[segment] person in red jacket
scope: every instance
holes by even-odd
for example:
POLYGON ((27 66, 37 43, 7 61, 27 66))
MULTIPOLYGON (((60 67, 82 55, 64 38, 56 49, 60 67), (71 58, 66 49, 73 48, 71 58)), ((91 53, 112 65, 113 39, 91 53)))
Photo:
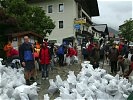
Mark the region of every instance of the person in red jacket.
POLYGON ((48 47, 47 46, 47 42, 43 42, 42 46, 40 50, 39 56, 40 62, 42 69, 42 79, 48 79, 49 74, 48 70, 48 66, 50 63, 50 59, 51 59, 50 55, 50 51, 48 47))
POLYGON ((92 42, 88 45, 87 49, 88 53, 88 60, 90 60, 90 55, 91 57, 92 50, 94 46, 93 42, 92 42))
POLYGON ((74 55, 74 51, 72 47, 69 47, 68 50, 67 56, 72 57, 74 55))
POLYGON ((13 48, 14 49, 11 49, 10 53, 11 57, 18 56, 19 54, 18 50, 17 50, 13 48))

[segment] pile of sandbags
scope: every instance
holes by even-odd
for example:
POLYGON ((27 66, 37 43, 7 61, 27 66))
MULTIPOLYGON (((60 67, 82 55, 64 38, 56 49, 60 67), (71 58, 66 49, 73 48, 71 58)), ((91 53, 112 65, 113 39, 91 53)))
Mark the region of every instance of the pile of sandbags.
MULTIPOLYGON (((73 71, 69 71, 69 74, 67 80, 63 81, 59 75, 56 76, 56 80, 54 82, 53 78, 51 81, 50 79, 50 86, 48 90, 49 94, 53 89, 55 93, 58 89, 60 91, 60 95, 54 100, 66 100, 64 99, 71 100, 106 100, 126 100, 127 98, 133 90, 133 84, 129 83, 128 80, 122 77, 119 77, 119 75, 116 75, 115 77, 107 73, 106 70, 98 68, 99 69, 93 69, 92 65, 87 62, 87 61, 81 64, 82 68, 80 72, 77 76, 75 76, 73 71)), ((49 99, 48 95, 44 95, 44 98, 47 98, 47 100, 49 99)))
POLYGON ((17 69, 13 69, 10 67, 4 67, 6 66, 1 64, 3 63, 1 63, 2 59, 0 57, 0 100, 36 100, 38 99, 37 88, 37 83, 34 83, 30 86, 25 85, 26 82, 25 81, 23 70, 23 68, 17 69))

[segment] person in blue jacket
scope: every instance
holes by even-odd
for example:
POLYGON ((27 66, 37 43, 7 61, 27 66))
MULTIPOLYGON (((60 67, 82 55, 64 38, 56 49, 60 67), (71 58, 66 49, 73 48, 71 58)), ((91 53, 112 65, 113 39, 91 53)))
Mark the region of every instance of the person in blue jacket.
POLYGON ((65 49, 65 43, 61 44, 63 45, 60 45, 57 51, 57 54, 59 58, 59 66, 64 66, 64 56, 66 49, 65 51, 66 47, 65 49))
POLYGON ((20 62, 21 60, 22 67, 24 67, 25 74, 26 84, 29 85, 30 85, 30 80, 34 81, 34 77, 35 67, 34 62, 33 51, 34 47, 29 41, 29 37, 28 36, 24 36, 24 43, 20 45, 19 50, 20 62))

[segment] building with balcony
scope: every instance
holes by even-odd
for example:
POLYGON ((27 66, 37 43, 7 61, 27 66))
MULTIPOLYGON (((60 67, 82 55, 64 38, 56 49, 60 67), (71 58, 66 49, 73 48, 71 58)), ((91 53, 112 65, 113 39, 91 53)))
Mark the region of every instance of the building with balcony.
POLYGON ((76 37, 76 34, 80 34, 84 33, 89 35, 93 32, 92 31, 90 27, 92 24, 91 18, 97 16, 99 16, 99 11, 98 7, 97 0, 28 0, 28 2, 32 5, 36 5, 41 7, 46 11, 46 15, 51 17, 55 23, 56 27, 55 28, 49 36, 48 34, 48 39, 51 40, 57 40, 57 42, 62 43, 62 40, 65 38, 72 37, 76 37))

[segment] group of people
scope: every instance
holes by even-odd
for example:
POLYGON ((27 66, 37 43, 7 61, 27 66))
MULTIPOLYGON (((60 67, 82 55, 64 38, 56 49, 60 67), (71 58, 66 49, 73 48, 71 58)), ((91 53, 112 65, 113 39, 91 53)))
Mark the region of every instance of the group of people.
POLYGON ((91 64, 92 64, 94 68, 98 68, 99 67, 100 55, 100 51, 98 42, 95 42, 95 43, 91 41, 92 42, 88 42, 83 48, 82 46, 82 53, 84 60, 89 60, 91 64))
POLYGON ((32 84, 31 83, 31 81, 35 81, 36 75, 37 75, 37 71, 40 70, 42 74, 42 79, 48 79, 49 75, 49 66, 52 70, 54 66, 55 68, 56 63, 59 63, 59 66, 63 66, 62 67, 66 65, 65 59, 68 57, 72 58, 73 56, 77 56, 77 48, 75 45, 73 48, 71 44, 68 45, 64 42, 62 45, 58 46, 53 44, 55 43, 48 44, 48 42, 44 40, 43 40, 42 44, 41 44, 37 42, 34 44, 29 41, 30 40, 28 36, 24 36, 24 43, 23 43, 20 45, 18 50, 14 49, 11 42, 9 42, 6 46, 5 44, 4 51, 6 52, 7 60, 9 59, 11 60, 7 62, 9 63, 15 57, 16 60, 16 55, 20 62, 21 66, 24 68, 26 83, 28 85, 32 84))
MULTIPOLYGON (((24 43, 21 44, 18 50, 14 49, 11 42, 7 42, 9 43, 6 45, 5 44, 4 51, 6 52, 7 60, 8 64, 12 59, 16 58, 20 60, 20 63, 22 67, 24 67, 26 83, 28 85, 30 85, 30 80, 35 81, 35 77, 37 74, 37 70, 40 70, 42 74, 42 79, 48 79, 49 75, 49 66, 52 70, 56 65, 57 64, 59 64, 60 67, 62 67, 66 65, 71 65, 76 61, 74 60, 78 61, 78 51, 76 43, 73 47, 71 43, 67 44, 65 42, 60 45, 56 45, 53 43, 49 44, 48 42, 44 40, 41 44, 37 42, 34 44, 33 44, 29 42, 29 38, 28 36, 24 36, 24 43)), ((94 69, 99 67, 99 63, 101 61, 104 65, 105 60, 111 67, 111 74, 115 74, 121 70, 122 70, 122 74, 126 77, 128 77, 132 71, 133 69, 133 46, 128 46, 128 44, 126 42, 122 41, 118 44, 114 43, 111 46, 109 42, 103 43, 101 43, 89 41, 85 46, 83 46, 81 50, 84 60, 89 60, 92 65, 93 65, 94 69)))
POLYGON ((59 58, 59 66, 63 66, 67 64, 68 65, 69 65, 73 64, 75 59, 76 59, 78 55, 77 47, 76 44, 73 48, 71 44, 67 45, 65 44, 67 43, 63 43, 63 44, 59 46, 57 51, 57 55, 59 58))
POLYGON ((127 76, 125 77, 129 76, 133 69, 133 46, 128 46, 127 41, 120 41, 120 43, 118 44, 115 43, 111 44, 107 41, 106 43, 101 43, 101 44, 97 42, 93 43, 95 42, 89 42, 85 45, 87 46, 82 47, 82 54, 85 60, 89 60, 91 64, 92 64, 94 68, 98 68, 99 66, 99 62, 103 62, 103 66, 105 62, 111 66, 111 74, 115 74, 121 71, 119 70, 122 70, 122 75, 127 76))

